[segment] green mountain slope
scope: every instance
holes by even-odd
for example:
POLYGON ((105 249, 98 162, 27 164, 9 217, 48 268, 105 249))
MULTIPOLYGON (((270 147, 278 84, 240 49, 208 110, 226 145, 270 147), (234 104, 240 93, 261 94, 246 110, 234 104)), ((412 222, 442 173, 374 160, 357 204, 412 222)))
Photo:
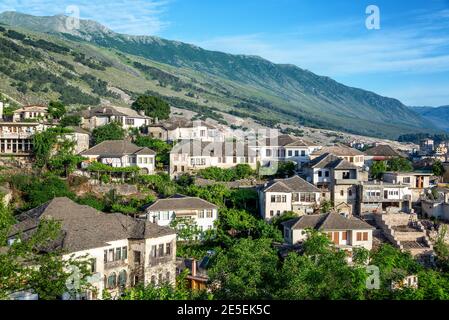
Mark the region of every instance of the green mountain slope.
MULTIPOLYGON (((345 86, 327 77, 322 77, 292 65, 279 65, 259 57, 229 54, 205 50, 189 44, 147 36, 131 36, 116 33, 93 21, 82 20, 78 29, 67 28, 71 25, 66 16, 38 17, 11 12, 0 13, 0 22, 28 35, 34 41, 44 40, 70 49, 68 51, 45 47, 42 43, 39 49, 43 57, 28 57, 29 61, 19 65, 19 69, 27 70, 40 66, 63 78, 71 86, 82 89, 89 97, 84 97, 83 104, 96 104, 101 99, 125 104, 123 92, 131 96, 148 91, 164 96, 175 106, 201 112, 212 117, 219 117, 215 111, 226 111, 236 115, 253 117, 262 123, 273 126, 279 121, 382 137, 395 138, 400 134, 433 130, 423 118, 397 100, 383 97, 371 92, 345 86), (69 71, 58 59, 62 59, 74 67, 69 71), (97 79, 90 79, 82 74, 92 75, 97 79), (68 74, 72 72, 72 80, 68 74)), ((47 99, 53 96, 70 96, 71 89, 48 85, 46 95, 42 95, 42 88, 35 88, 23 95, 36 99, 47 99)), ((10 79, 10 85, 0 85, 0 90, 14 93, 14 88, 19 88, 16 75, 6 74, 10 79)), ((3 37, 24 47, 36 47, 36 43, 9 38, 5 32, 3 37)))
POLYGON ((449 132, 449 106, 443 106, 439 107, 412 107, 413 111, 419 114, 425 119, 432 123, 435 127, 445 131, 449 132))

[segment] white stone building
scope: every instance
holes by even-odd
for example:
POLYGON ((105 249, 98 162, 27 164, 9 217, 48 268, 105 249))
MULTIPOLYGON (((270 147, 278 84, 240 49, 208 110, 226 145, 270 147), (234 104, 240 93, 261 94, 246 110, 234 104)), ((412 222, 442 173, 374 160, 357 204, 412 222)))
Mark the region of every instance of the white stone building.
POLYGON ((298 176, 295 176, 291 178, 274 180, 266 184, 263 188, 259 190, 260 212, 262 217, 267 220, 269 220, 286 212, 295 212, 301 215, 308 214, 313 214, 319 207, 321 199, 321 190, 298 176))
MULTIPOLYGON (((127 288, 140 284, 148 285, 152 283, 158 285, 166 282, 174 284, 176 271, 176 233, 173 229, 162 227, 144 220, 137 220, 121 214, 106 214, 98 211, 88 206, 79 205, 67 198, 56 198, 47 203, 18 216, 18 222, 14 227, 8 238, 10 243, 22 235, 26 236, 34 232, 38 226, 40 221, 46 219, 54 219, 61 222, 62 233, 55 246, 62 248, 65 252, 63 259, 76 258, 90 261, 92 274, 89 281, 94 288, 75 298, 89 300, 102 299, 103 290, 107 290, 113 298, 117 298, 127 288)), ((65 293, 62 299, 75 299, 65 293)))
POLYGON ((128 141, 124 140, 109 140, 101 143, 88 150, 81 152, 81 156, 88 158, 86 165, 91 162, 95 162, 96 161, 113 167, 120 168, 136 166, 140 168, 143 174, 152 174, 155 170, 155 159, 156 153, 151 149, 144 147, 139 147, 128 141))
POLYGON ((150 124, 152 118, 145 116, 144 112, 138 112, 130 108, 121 107, 113 106, 102 106, 92 109, 90 108, 81 112, 82 123, 82 127, 86 129, 91 131, 96 128, 103 126, 112 122, 116 122, 120 124, 122 128, 126 130, 134 128, 139 129, 146 126, 150 124))
POLYGON ((184 118, 174 117, 170 119, 151 124, 148 127, 148 135, 153 138, 169 142, 173 142, 183 140, 197 140, 206 142, 223 141, 224 139, 223 133, 216 127, 200 120, 192 121, 184 118))

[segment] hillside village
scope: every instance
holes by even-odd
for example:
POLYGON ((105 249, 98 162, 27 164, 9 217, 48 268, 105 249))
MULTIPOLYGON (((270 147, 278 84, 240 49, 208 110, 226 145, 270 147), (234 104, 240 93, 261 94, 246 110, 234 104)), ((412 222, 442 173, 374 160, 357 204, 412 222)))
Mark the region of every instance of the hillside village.
MULTIPOLYGON (((43 253, 61 250, 64 260, 88 259, 90 276, 85 289, 73 294, 62 292, 60 299, 119 299, 131 288, 141 286, 175 286, 177 277, 184 276, 189 292, 215 293, 219 297, 231 298, 239 292, 235 287, 228 296, 216 292, 230 283, 217 270, 225 261, 227 244, 240 238, 243 246, 246 238, 267 240, 269 249, 287 262, 291 253, 304 254, 309 240, 324 235, 329 242, 329 249, 344 253, 342 258, 349 267, 360 264, 360 251, 377 252, 388 244, 424 268, 434 268, 440 264, 442 248, 448 240, 446 224, 449 219, 449 190, 446 186, 446 166, 449 142, 424 139, 417 147, 370 138, 331 142, 293 131, 221 125, 171 107, 164 100, 144 95, 127 108, 108 105, 72 111, 59 102, 51 102, 47 105, 30 105, 18 106, 7 99, 0 103, 0 157, 3 206, 14 213, 14 223, 6 236, 10 251, 17 244, 39 233, 41 224, 48 219, 59 221, 62 235, 40 249, 43 253)), ((387 280, 391 293, 403 288, 416 289, 420 286, 418 271, 413 268, 387 280)), ((11 299, 31 299, 44 298, 38 291, 19 287, 9 293, 11 299)))

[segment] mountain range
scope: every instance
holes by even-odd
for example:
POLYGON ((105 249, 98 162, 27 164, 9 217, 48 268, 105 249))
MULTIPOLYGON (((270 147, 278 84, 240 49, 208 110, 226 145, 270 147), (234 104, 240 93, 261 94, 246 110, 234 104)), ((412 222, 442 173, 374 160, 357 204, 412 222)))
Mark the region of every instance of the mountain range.
POLYGON ((0 28, 0 91, 24 103, 46 102, 51 99, 62 99, 65 103, 79 108, 106 102, 127 106, 139 94, 148 93, 161 96, 174 106, 198 112, 205 118, 221 119, 220 111, 243 117, 250 117, 265 125, 272 126, 283 123, 330 129, 383 138, 397 138, 400 134, 438 131, 425 113, 420 108, 409 108, 396 99, 384 97, 372 92, 343 85, 328 77, 318 75, 293 65, 273 63, 260 57, 243 55, 237 55, 205 50, 193 45, 151 36, 134 36, 117 33, 94 21, 81 20, 75 29, 71 18, 62 15, 43 17, 33 16, 15 12, 3 12, 0 16, 3 32, 0 28))

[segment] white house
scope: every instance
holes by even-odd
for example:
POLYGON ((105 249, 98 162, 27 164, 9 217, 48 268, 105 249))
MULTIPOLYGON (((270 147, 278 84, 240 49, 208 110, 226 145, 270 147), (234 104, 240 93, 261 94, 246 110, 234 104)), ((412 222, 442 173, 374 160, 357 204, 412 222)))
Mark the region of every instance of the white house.
POLYGON ((321 146, 303 139, 290 136, 291 135, 280 135, 250 142, 250 146, 256 151, 260 159, 262 165, 269 165, 274 162, 291 161, 295 162, 300 167, 304 165, 310 161, 310 157, 313 152, 315 152, 321 148, 321 146))
POLYGON ((372 250, 373 232, 376 229, 362 220, 354 217, 348 217, 335 213, 327 213, 329 214, 309 215, 303 216, 287 221, 283 223, 284 229, 284 238, 287 244, 294 245, 302 242, 307 239, 306 229, 314 229, 323 233, 327 234, 329 238, 337 247, 350 253, 355 248, 360 247, 368 250, 372 250))
POLYGON ((170 154, 170 176, 175 177, 184 173, 191 173, 209 167, 218 167, 226 169, 234 167, 240 164, 247 164, 254 169, 256 169, 258 160, 256 152, 245 143, 233 141, 229 142, 204 142, 197 140, 188 140, 177 144, 172 150, 170 154))
POLYGON ((333 146, 324 147, 316 151, 311 154, 311 158, 312 160, 321 156, 325 154, 331 154, 345 160, 354 165, 361 168, 364 167, 365 159, 365 154, 358 150, 347 146, 342 144, 338 144, 333 146))
POLYGON ((67 138, 71 140, 75 143, 74 154, 79 154, 84 151, 88 150, 90 145, 90 132, 79 127, 69 127, 67 128, 73 132, 66 134, 66 138, 67 138))
POLYGON ((147 219, 152 222, 162 226, 169 226, 171 222, 177 218, 185 218, 193 220, 201 231, 206 231, 214 228, 214 223, 218 217, 218 207, 215 205, 205 200, 195 197, 189 197, 181 195, 176 195, 166 199, 159 199, 145 210, 147 219))
POLYGON ((320 204, 321 190, 298 176, 295 176, 291 178, 274 180, 266 184, 263 189, 259 190, 259 196, 261 216, 265 219, 269 220, 286 212, 292 211, 302 215, 307 214, 311 214, 318 209, 320 204))
POLYGON ((144 127, 150 124, 151 118, 147 116, 145 116, 144 112, 138 112, 130 108, 121 107, 113 106, 102 106, 92 109, 90 108, 81 112, 82 123, 82 127, 86 129, 91 130, 103 126, 112 122, 116 122, 120 124, 124 129, 138 128, 144 127))
POLYGON ((46 120, 48 117, 48 109, 46 106, 38 105, 29 105, 16 110, 13 113, 13 121, 16 122, 34 121, 41 120, 46 120))
POLYGON ((173 118, 148 125, 148 135, 159 140, 172 142, 182 140, 198 140, 206 142, 223 141, 223 135, 219 130, 219 129, 201 120, 193 121, 184 118, 174 117, 173 118))
MULTIPOLYGON (((140 284, 147 285, 151 283, 158 285, 165 283, 174 283, 176 271, 176 234, 175 230, 157 225, 144 220, 136 220, 128 216, 120 214, 106 214, 98 211, 88 206, 79 205, 67 198, 55 198, 48 203, 17 216, 18 222, 14 227, 8 238, 9 242, 14 241, 22 235, 26 237, 34 232, 38 226, 40 221, 46 219, 53 219, 61 222, 62 236, 57 240, 56 247, 61 247, 65 252, 63 258, 87 259, 91 264, 92 275, 89 280, 93 288, 75 298, 91 300, 101 299, 104 288, 111 294, 113 298, 117 298, 125 289, 140 284)), ((74 299, 66 294, 62 299, 74 299)))
POLYGON ((109 140, 101 143, 88 150, 81 152, 81 155, 89 159, 87 163, 97 161, 110 166, 119 168, 135 166, 140 167, 142 174, 150 174, 154 172, 155 168, 155 159, 156 153, 151 149, 144 147, 139 147, 128 141, 124 140, 109 140))

